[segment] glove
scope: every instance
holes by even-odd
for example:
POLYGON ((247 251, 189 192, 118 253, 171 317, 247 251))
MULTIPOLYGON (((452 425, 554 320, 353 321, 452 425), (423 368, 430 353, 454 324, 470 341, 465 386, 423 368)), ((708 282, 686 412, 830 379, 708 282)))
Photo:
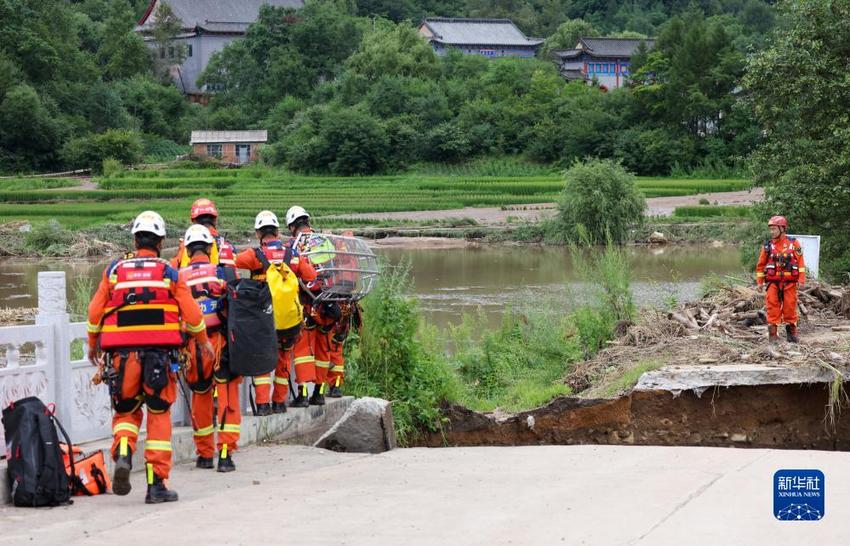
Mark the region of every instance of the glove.
POLYGON ((90 363, 94 366, 99 367, 103 365, 103 360, 102 356, 96 347, 89 347, 87 356, 90 363))
POLYGON ((202 353, 202 358, 206 361, 215 361, 215 350, 212 344, 208 341, 199 345, 202 353))

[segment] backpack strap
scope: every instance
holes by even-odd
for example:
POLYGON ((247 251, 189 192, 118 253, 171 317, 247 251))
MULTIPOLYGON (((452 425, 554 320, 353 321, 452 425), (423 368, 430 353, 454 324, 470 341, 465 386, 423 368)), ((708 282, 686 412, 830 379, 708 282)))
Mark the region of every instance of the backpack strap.
POLYGON ((270 267, 270 263, 265 254, 259 246, 254 248, 255 255, 258 260, 262 264, 264 272, 270 267))
MULTIPOLYGON (((40 431, 43 441, 51 436, 46 434, 50 431, 45 429, 43 425, 49 424, 51 428, 55 425, 61 433, 69 447, 69 460, 71 475, 76 477, 74 456, 73 455, 73 445, 67 432, 55 415, 55 411, 49 407, 46 410, 47 419, 40 420, 40 431)), ((48 455, 49 450, 45 450, 44 464, 49 469, 42 476, 51 476, 50 470, 56 468, 60 462, 60 458, 48 455)), ((71 479, 69 485, 72 494, 76 491, 76 487, 71 479)), ((61 498, 61 502, 66 502, 68 499, 61 498)), ((61 473, 66 472, 63 466, 61 473)), ((53 431, 55 434, 55 427, 53 431)))

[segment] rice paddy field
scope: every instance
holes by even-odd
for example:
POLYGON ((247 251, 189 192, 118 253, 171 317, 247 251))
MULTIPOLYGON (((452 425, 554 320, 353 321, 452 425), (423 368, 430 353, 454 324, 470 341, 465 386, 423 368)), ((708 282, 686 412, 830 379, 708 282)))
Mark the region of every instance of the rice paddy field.
MULTIPOLYGON (((392 176, 349 177, 306 176, 262 168, 240 169, 175 169, 128 171, 109 178, 97 178, 98 189, 74 189, 78 181, 42 181, 0 180, 0 223, 17 220, 36 222, 54 219, 72 229, 110 222, 126 223, 138 212, 145 209, 158 210, 167 220, 183 222, 192 201, 202 195, 217 201, 225 226, 246 227, 260 209, 269 209, 281 213, 294 203, 304 206, 316 217, 354 213, 453 209, 464 207, 503 207, 556 201, 564 185, 560 174, 537 174, 518 176, 486 176, 457 173, 407 174, 392 176)), ((741 179, 711 180, 658 178, 638 178, 639 189, 648 197, 693 195, 699 193, 743 190, 750 186, 749 181, 741 179)))

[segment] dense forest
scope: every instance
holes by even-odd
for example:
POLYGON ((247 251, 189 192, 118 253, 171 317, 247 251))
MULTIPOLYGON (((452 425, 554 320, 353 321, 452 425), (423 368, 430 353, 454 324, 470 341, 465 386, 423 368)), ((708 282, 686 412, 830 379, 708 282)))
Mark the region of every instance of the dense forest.
POLYGON ((481 155, 519 154, 531 161, 567 165, 577 158, 592 156, 616 159, 638 174, 661 174, 698 169, 730 172, 739 168, 761 135, 739 87, 748 56, 764 47, 766 33, 776 24, 774 7, 760 0, 664 1, 527 0, 309 0, 297 15, 266 6, 244 40, 236 41, 214 57, 201 81, 225 86, 206 107, 188 103, 169 82, 167 75, 133 27, 148 3, 143 0, 0 0, 0 172, 22 172, 90 166, 96 169, 107 156, 128 163, 172 158, 183 150, 192 128, 267 128, 272 140, 262 156, 268 163, 302 171, 353 174, 399 171, 419 161, 454 162, 481 155), (424 15, 511 17, 526 34, 548 39, 539 59, 489 59, 457 55, 438 58, 414 29, 424 15), (657 47, 634 58, 631 86, 605 93, 591 86, 566 82, 545 53, 553 49, 572 46, 580 35, 653 36, 657 47))

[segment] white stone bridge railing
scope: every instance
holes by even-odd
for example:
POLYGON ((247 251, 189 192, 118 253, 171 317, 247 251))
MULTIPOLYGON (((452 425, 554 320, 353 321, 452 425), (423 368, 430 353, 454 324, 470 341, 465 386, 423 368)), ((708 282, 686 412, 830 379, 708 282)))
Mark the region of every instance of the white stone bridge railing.
MULTIPOLYGON (((11 402, 29 396, 36 396, 46 403, 55 403, 57 416, 75 443, 79 443, 111 436, 111 410, 108 389, 105 384, 95 386, 90 382, 95 369, 85 358, 86 323, 82 322, 70 322, 67 306, 65 272, 40 272, 38 276, 38 311, 35 325, 0 327, 0 408, 6 408, 11 402), (72 352, 75 341, 78 355, 81 359, 72 361, 72 352)), ((185 402, 182 398, 182 393, 178 393, 178 398, 172 406, 172 418, 175 423, 186 424, 185 402)), ((5 433, 0 423, 0 456, 5 455, 5 433)))

